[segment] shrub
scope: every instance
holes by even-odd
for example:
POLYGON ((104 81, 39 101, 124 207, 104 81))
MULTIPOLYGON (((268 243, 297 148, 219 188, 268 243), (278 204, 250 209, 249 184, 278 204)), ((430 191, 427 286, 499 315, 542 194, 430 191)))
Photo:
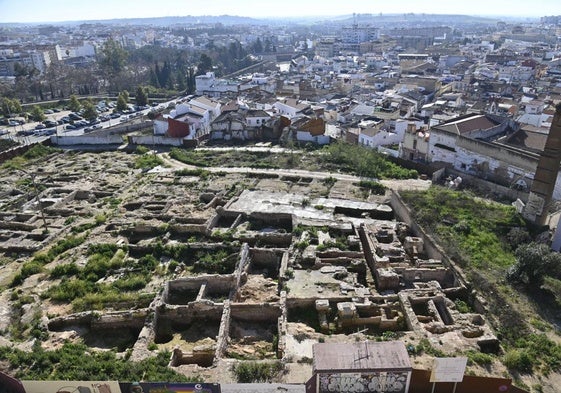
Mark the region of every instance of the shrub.
POLYGON ((147 154, 140 155, 135 158, 135 168, 140 169, 151 169, 163 164, 163 162, 161 158, 156 155, 147 153, 147 154))
POLYGON ((468 359, 468 364, 477 364, 483 366, 487 366, 492 364, 493 362, 493 356, 490 355, 486 353, 484 353, 477 351, 467 351, 466 355, 468 359))
POLYGON ((58 278, 64 276, 69 276, 78 274, 81 270, 75 263, 69 263, 67 264, 57 265, 50 273, 50 277, 53 278, 58 278))
POLYGON ((533 367, 531 358, 526 350, 520 349, 511 349, 504 354, 503 361, 504 365, 509 369, 514 370, 525 373, 531 373, 533 367))
POLYGON ((203 180, 209 177, 211 173, 210 171, 202 169, 182 169, 175 172, 176 177, 177 176, 197 176, 201 178, 201 180, 203 180))
POLYGON ((366 189, 370 190, 373 194, 378 195, 384 195, 386 191, 386 187, 380 183, 376 181, 368 180, 363 180, 359 182, 359 186, 366 189))
POLYGON ((8 364, 9 370, 18 370, 15 374, 17 378, 29 380, 147 380, 187 382, 201 382, 198 377, 186 377, 167 367, 171 353, 163 351, 154 356, 139 362, 134 362, 120 357, 114 350, 108 351, 92 351, 84 344, 78 344, 66 343, 61 347, 55 350, 45 351, 37 341, 31 352, 9 347, 0 347, 0 360, 8 364))
POLYGON ((93 283, 84 280, 78 279, 72 279, 68 280, 64 280, 57 286, 52 286, 47 292, 47 296, 56 301, 64 301, 68 302, 83 296, 88 293, 94 290, 95 286, 93 283))
POLYGON ((236 377, 238 383, 256 383, 271 382, 283 369, 282 363, 278 361, 272 363, 258 362, 252 361, 254 362, 239 362, 234 366, 233 371, 236 377))
POLYGON ((167 269, 168 273, 172 273, 175 272, 176 269, 179 264, 177 261, 173 260, 169 262, 167 269))
POLYGON ((306 249, 309 245, 309 242, 307 240, 303 240, 296 243, 295 246, 298 250, 302 251, 306 249))
POLYGON ((122 278, 114 282, 112 285, 116 288, 122 291, 132 291, 139 290, 143 288, 147 285, 149 280, 143 275, 132 275, 126 278, 122 278))
POLYGON ((194 264, 193 269, 196 272, 214 273, 221 274, 226 274, 230 273, 234 270, 236 262, 236 258, 230 258, 225 250, 220 250, 215 253, 206 252, 197 254, 197 260, 194 264))
POLYGON ((138 145, 135 150, 135 154, 142 155, 148 153, 150 151, 146 146, 138 145))
POLYGON ((456 306, 457 311, 461 313, 468 313, 472 312, 471 307, 464 301, 460 299, 456 299, 454 302, 456 306))

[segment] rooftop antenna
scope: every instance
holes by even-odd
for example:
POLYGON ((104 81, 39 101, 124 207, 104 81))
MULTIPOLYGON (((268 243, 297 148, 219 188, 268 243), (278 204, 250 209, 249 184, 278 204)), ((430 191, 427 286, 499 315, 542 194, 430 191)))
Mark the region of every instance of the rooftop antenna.
POLYGON ((359 346, 358 351, 358 357, 353 361, 358 362, 359 362, 363 359, 369 359, 368 341, 365 341, 365 353, 364 357, 361 353, 361 350, 359 346))

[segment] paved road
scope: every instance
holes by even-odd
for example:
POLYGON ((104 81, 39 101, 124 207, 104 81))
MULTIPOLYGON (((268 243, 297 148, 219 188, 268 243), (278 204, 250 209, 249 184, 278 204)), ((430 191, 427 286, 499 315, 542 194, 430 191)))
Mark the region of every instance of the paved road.
MULTIPOLYGON (((158 154, 170 168, 159 168, 155 171, 172 171, 185 168, 194 169, 203 169, 212 172, 245 173, 275 174, 281 176, 295 176, 312 178, 317 179, 323 179, 331 177, 341 180, 353 182, 358 182, 366 178, 346 174, 330 172, 321 172, 296 169, 266 169, 243 167, 206 167, 202 168, 180 162, 171 158, 168 153, 158 154)), ((377 180, 382 184, 390 189, 397 190, 425 190, 429 188, 431 184, 431 180, 411 179, 404 180, 377 180)))

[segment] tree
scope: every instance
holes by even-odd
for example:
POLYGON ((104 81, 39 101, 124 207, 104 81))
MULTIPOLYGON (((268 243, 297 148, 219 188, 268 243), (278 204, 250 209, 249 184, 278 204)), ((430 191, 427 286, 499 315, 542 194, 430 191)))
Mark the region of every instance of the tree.
POLYGON ((117 101, 116 110, 119 111, 123 111, 127 109, 128 109, 128 101, 125 97, 129 96, 128 95, 127 93, 125 96, 124 92, 121 92, 118 97, 117 101))
POLYGON ((83 114, 84 118, 90 121, 96 119, 98 114, 94 105, 91 101, 87 100, 85 101, 84 101, 82 105, 84 110, 83 114))
POLYGON ((3 115, 7 117, 10 115, 17 114, 22 112, 22 108, 20 102, 16 99, 12 99, 5 97, 1 99, 0 108, 3 115))
POLYGON ((145 90, 142 86, 138 86, 136 91, 136 95, 135 97, 137 106, 143 106, 148 105, 148 98, 147 94, 145 90))
POLYGON ((515 254, 517 260, 516 264, 511 267, 507 273, 507 278, 512 281, 521 283, 536 287, 542 286, 544 280, 544 276, 559 277, 561 274, 561 254, 556 252, 552 252, 549 246, 545 244, 531 243, 521 245, 516 249, 515 254))
POLYGON ((196 84, 195 75, 193 67, 189 67, 188 71, 187 82, 187 93, 190 94, 194 93, 196 88, 196 84))
POLYGON ((46 117, 45 116, 43 111, 39 106, 35 105, 34 105, 31 111, 31 118, 33 121, 37 121, 40 122, 44 121, 46 117))
POLYGON ((203 75, 205 74, 212 69, 212 60, 207 54, 203 53, 204 54, 201 54, 199 63, 197 67, 197 75, 203 75))
POLYGON ((260 38, 258 37, 256 41, 253 45, 253 52, 257 54, 259 54, 263 53, 263 45, 260 38))
POLYGON ((106 41, 101 49, 102 58, 100 62, 101 67, 110 74, 113 75, 117 74, 124 70, 126 62, 127 57, 127 53, 114 39, 110 39, 106 41))
POLYGON ((76 112, 80 110, 81 109, 81 105, 76 96, 75 95, 71 95, 70 98, 68 107, 69 106, 70 111, 76 112))

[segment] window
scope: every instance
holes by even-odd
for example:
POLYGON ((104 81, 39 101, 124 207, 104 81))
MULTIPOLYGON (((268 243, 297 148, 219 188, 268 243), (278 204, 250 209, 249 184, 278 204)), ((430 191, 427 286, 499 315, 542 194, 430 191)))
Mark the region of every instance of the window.
POLYGON ((417 148, 417 142, 416 138, 413 142, 413 149, 416 150, 417 148))

